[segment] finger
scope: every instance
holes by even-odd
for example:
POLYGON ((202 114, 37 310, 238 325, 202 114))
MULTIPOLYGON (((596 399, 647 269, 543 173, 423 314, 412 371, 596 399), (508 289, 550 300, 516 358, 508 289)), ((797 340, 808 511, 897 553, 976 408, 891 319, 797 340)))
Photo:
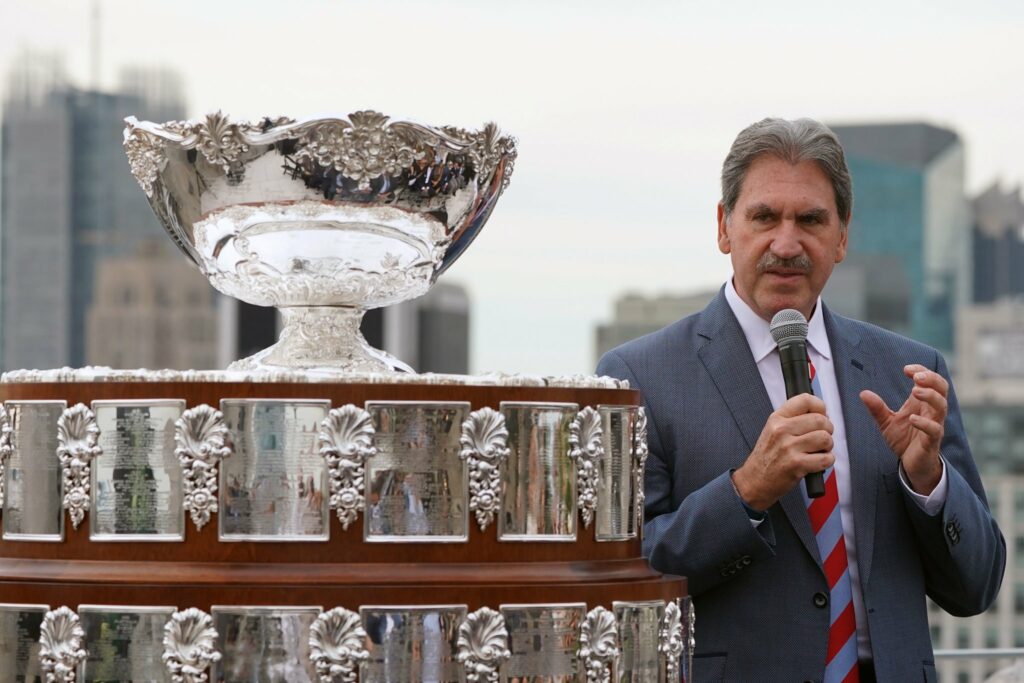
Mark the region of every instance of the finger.
POLYGON ((793 447, 804 454, 831 452, 834 446, 834 440, 830 433, 823 431, 816 431, 799 436, 793 442, 793 447))
POLYGON ((936 442, 940 442, 943 436, 944 429, 942 423, 936 421, 916 414, 910 416, 910 422, 912 426, 922 432, 932 440, 936 442))
POLYGON ((834 432, 834 426, 828 417, 819 413, 807 413, 793 417, 777 417, 775 428, 779 433, 794 436, 800 436, 817 431, 824 431, 830 434, 834 432))
POLYGON ((925 403, 935 410, 940 415, 944 418, 947 412, 948 404, 945 396, 935 389, 931 388, 926 388, 916 385, 912 391, 912 395, 917 399, 925 403))
MULTIPOLYGON (((944 396, 948 394, 948 382, 940 375, 934 371, 926 370, 919 370, 910 375, 914 381, 916 386, 935 389, 944 396)), ((921 367, 919 366, 907 366, 908 368, 913 367, 921 367)))
POLYGON ((810 473, 825 471, 835 463, 835 455, 829 451, 828 452, 810 453, 803 456, 799 459, 797 467, 795 471, 802 477, 810 473))
POLYGON ((893 413, 881 398, 875 392, 868 390, 864 390, 859 395, 863 403, 879 425, 885 424, 891 417, 893 413))
POLYGON ((823 400, 810 394, 800 394, 789 399, 779 407, 775 413, 783 417, 794 417, 810 413, 814 413, 825 414, 825 405, 823 400))

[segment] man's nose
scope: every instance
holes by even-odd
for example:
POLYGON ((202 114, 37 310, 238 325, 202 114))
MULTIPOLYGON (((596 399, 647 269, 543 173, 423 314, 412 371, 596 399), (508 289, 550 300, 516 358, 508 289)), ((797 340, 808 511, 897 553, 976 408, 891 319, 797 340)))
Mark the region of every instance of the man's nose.
POLYGON ((786 259, 796 257, 803 253, 803 247, 800 239, 801 233, 794 220, 787 218, 782 220, 777 227, 770 247, 773 254, 781 258, 786 259))

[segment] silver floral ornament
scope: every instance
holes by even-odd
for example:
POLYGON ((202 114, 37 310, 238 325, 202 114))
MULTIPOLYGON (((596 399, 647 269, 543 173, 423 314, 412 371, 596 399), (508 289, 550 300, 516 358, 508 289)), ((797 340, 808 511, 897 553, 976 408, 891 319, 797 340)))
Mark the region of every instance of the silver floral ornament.
POLYGON ((0 405, 0 508, 2 508, 4 500, 4 473, 6 461, 13 453, 13 429, 10 423, 9 415, 1 402, 0 405))
POLYGON ((77 529, 90 505, 90 462, 103 453, 98 444, 100 431, 93 412, 81 402, 74 406, 65 410, 57 421, 58 441, 57 454, 61 465, 64 495, 63 506, 69 513, 73 528, 77 529))
POLYGON ((464 667, 467 683, 497 683, 501 664, 512 656, 508 646, 508 634, 504 618, 499 612, 487 607, 483 607, 467 615, 459 627, 457 645, 457 659, 464 667))
POLYGON ((319 435, 320 452, 327 464, 330 482, 330 507, 335 510, 343 528, 347 529, 364 507, 365 471, 365 461, 377 453, 373 441, 375 430, 372 418, 366 410, 351 404, 331 410, 321 424, 319 435))
POLYGON ((680 659, 684 648, 683 627, 681 619, 681 612, 678 602, 673 600, 667 603, 659 634, 659 653, 664 657, 667 676, 667 680, 674 681, 680 680, 680 659))
POLYGON ((509 434, 502 414, 489 407, 485 407, 471 413, 462 425, 460 458, 467 462, 469 478, 470 508, 474 513, 480 530, 484 531, 494 519, 498 509, 501 493, 500 467, 511 451, 507 446, 509 434))
POLYGON ((221 654, 215 650, 218 636, 210 615, 196 608, 189 608, 183 611, 175 612, 165 626, 163 643, 164 649, 162 659, 173 683, 207 683, 209 664, 221 660, 221 654))
POLYGON ((604 456, 603 433, 600 413, 589 405, 579 412, 570 427, 570 449, 569 456, 576 464, 578 489, 577 496, 578 507, 585 527, 589 526, 595 513, 597 500, 598 462, 604 456))
POLYGON ((231 454, 228 428, 224 423, 222 413, 206 404, 202 404, 184 412, 175 424, 175 452, 182 470, 184 495, 183 503, 197 529, 201 529, 219 509, 217 497, 217 483, 218 465, 221 459, 231 454))
POLYGON ((87 652, 84 648, 85 633, 77 614, 65 605, 45 614, 40 630, 40 640, 39 661, 47 683, 74 683, 79 664, 86 658, 87 652))
POLYGON ((310 658, 316 668, 320 683, 357 683, 360 663, 369 658, 369 653, 365 646, 367 634, 362 626, 360 615, 341 607, 337 607, 329 611, 321 613, 311 626, 309 640, 310 658))
POLYGON ((610 683, 620 654, 618 623, 614 613, 603 607, 599 606, 592 609, 587 615, 582 626, 580 636, 580 657, 583 661, 587 674, 587 683, 610 683))

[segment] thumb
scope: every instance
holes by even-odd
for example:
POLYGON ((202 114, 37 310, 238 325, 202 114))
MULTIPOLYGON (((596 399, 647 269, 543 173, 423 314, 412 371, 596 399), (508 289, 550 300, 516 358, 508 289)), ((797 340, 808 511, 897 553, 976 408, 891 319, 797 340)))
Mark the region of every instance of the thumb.
POLYGON ((879 425, 883 426, 884 424, 893 413, 881 398, 875 392, 868 390, 864 390, 858 395, 871 414, 879 425))

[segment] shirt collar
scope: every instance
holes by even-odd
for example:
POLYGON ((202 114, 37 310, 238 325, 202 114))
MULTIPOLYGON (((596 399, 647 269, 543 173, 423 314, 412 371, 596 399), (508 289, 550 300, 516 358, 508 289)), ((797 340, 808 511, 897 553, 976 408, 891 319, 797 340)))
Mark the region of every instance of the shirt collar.
MULTIPOLYGON (((740 325, 756 363, 758 363, 776 349, 776 344, 770 333, 769 322, 757 315, 737 293, 731 277, 725 285, 725 295, 728 303, 740 325)), ((810 320, 807 340, 810 346, 823 358, 831 360, 831 353, 823 319, 821 300, 819 296, 810 320)))

